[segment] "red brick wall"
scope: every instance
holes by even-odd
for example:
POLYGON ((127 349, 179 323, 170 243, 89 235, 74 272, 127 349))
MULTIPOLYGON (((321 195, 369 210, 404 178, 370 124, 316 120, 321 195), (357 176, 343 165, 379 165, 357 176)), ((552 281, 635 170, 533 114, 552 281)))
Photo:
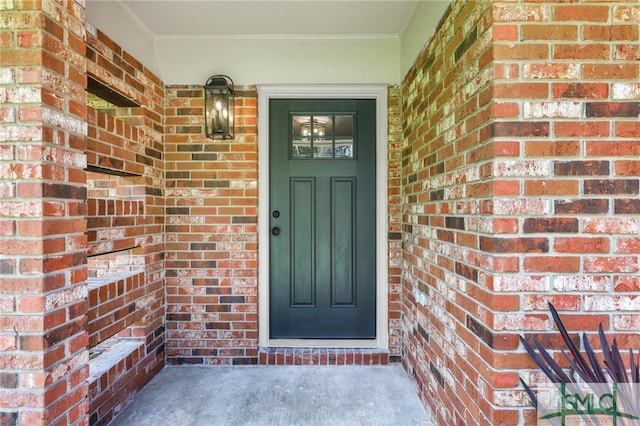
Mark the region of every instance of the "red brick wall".
POLYGON ((89 338, 88 347, 92 348, 137 322, 142 318, 144 311, 138 307, 144 296, 144 273, 118 273, 104 278, 92 280, 89 286, 89 307, 87 315, 89 338))
POLYGON ((90 212, 91 231, 89 245, 93 248, 91 254, 108 252, 113 249, 134 247, 130 255, 138 260, 129 260, 130 264, 120 265, 122 269, 141 268, 145 273, 145 302, 142 309, 146 311, 138 336, 146 336, 149 343, 147 350, 158 358, 151 363, 156 367, 162 365, 163 287, 163 233, 164 229, 163 170, 163 109, 164 85, 157 77, 104 34, 92 28, 87 34, 87 72, 93 78, 139 104, 140 107, 128 109, 126 113, 109 116, 102 112, 89 107, 87 154, 88 165, 106 170, 102 180, 91 174, 94 183, 91 187, 89 205, 97 207, 104 197, 108 196, 114 205, 129 198, 142 201, 135 204, 141 212, 135 219, 134 224, 130 223, 133 213, 123 210, 111 223, 112 229, 121 229, 122 239, 108 240, 109 247, 98 248, 106 239, 101 239, 97 230, 106 226, 100 226, 99 221, 110 215, 99 210, 90 212), (120 185, 114 198, 107 190, 115 182, 120 185), (125 172, 135 176, 129 178, 108 176, 111 172, 116 175, 125 172), (107 191, 101 194, 100 189, 107 191))
MULTIPOLYGON (((88 180, 91 185, 88 190, 88 214, 87 219, 88 255, 92 256, 130 249, 140 246, 145 237, 145 217, 144 203, 145 189, 143 185, 136 186, 134 179, 127 177, 111 176, 100 173, 94 173, 88 172, 88 180)), ((106 273, 110 270, 114 271, 118 268, 110 265, 106 273)), ((93 262, 90 268, 102 268, 93 262)), ((95 272, 89 276, 96 276, 95 272)))
POLYGON ((400 86, 390 86, 388 90, 388 210, 388 304, 389 330, 389 351, 390 359, 395 362, 400 361, 402 357, 402 344, 403 340, 402 327, 402 255, 402 149, 403 137, 402 114, 402 92, 400 86))
MULTIPOLYGON (((497 141, 511 145, 515 151, 493 163, 493 179, 517 189, 516 193, 497 193, 491 213, 508 220, 517 220, 517 230, 512 234, 508 231, 487 240, 484 250, 492 252, 505 266, 491 283, 494 292, 501 296, 521 290, 518 311, 494 315, 489 324, 496 333, 512 334, 517 326, 526 335, 544 335, 550 331, 546 302, 551 302, 564 313, 565 322, 571 329, 595 332, 598 323, 618 337, 618 344, 638 349, 640 325, 631 319, 637 317, 640 262, 639 180, 640 130, 640 63, 639 4, 609 2, 602 4, 583 2, 579 4, 528 4, 522 9, 507 5, 496 5, 494 12, 494 72, 497 78, 494 87, 495 113, 494 135, 497 141), (511 48, 512 36, 506 34, 515 30, 519 33, 519 47, 511 48), (523 64, 519 57, 527 51, 528 61, 523 64), (514 199, 520 199, 517 210, 506 207, 515 204, 514 199)), ((486 397, 498 406, 512 406, 522 396, 520 391, 487 389, 486 397)))
POLYGON ((121 108, 117 108, 113 116, 101 111, 89 107, 89 133, 87 153, 89 164, 115 172, 123 172, 137 176, 143 176, 145 163, 140 156, 144 155, 144 146, 140 142, 140 131, 136 125, 129 123, 144 113, 144 108, 121 108), (130 110, 135 116, 128 114, 130 110))
POLYGON ((86 302, 87 288, 85 220, 86 204, 84 140, 86 133, 84 35, 84 10, 72 1, 44 1, 41 9, 32 2, 2 2, 0 25, 0 100, 0 324, 0 425, 65 425, 86 424, 87 362, 86 302))
POLYGON ((88 234, 89 274, 92 279, 92 290, 89 294, 89 314, 90 348, 116 333, 119 338, 137 338, 145 344, 127 357, 126 368, 117 365, 105 370, 106 374, 116 374, 117 380, 112 377, 91 377, 90 422, 94 424, 107 424, 164 365, 164 201, 163 114, 164 84, 149 70, 99 30, 87 27, 87 73, 92 78, 139 105, 139 107, 116 108, 113 115, 88 107, 87 163, 90 168, 100 173, 88 173, 88 234), (141 272, 125 281, 120 273, 130 273, 141 272))
POLYGON ((404 219, 404 294, 405 366, 415 377, 422 395, 440 424, 511 424, 536 420, 517 378, 532 382, 534 365, 518 343, 518 334, 543 336, 553 333, 547 301, 559 308, 571 329, 594 331, 598 323, 619 336, 621 346, 638 348, 637 302, 640 240, 638 163, 640 126, 639 35, 640 7, 630 3, 456 2, 403 84, 405 136, 403 159, 404 219), (417 289, 428 294, 426 307, 416 305, 413 294, 417 289))
MULTIPOLYGON (((166 119, 167 215, 167 362, 177 364, 254 364, 258 362, 257 229, 257 169, 258 165, 257 142, 257 94, 254 87, 238 88, 236 112, 236 139, 231 141, 209 140, 203 136, 203 94, 201 86, 176 86, 167 87, 166 119)), ((398 87, 389 90, 390 129, 389 155, 392 160, 389 166, 389 345, 391 360, 400 360, 402 339, 401 318, 401 286, 400 282, 401 252, 400 176, 401 172, 401 93, 398 87)))
MULTIPOLYGON (((552 332, 546 301, 561 309, 571 328, 593 331, 599 322, 616 334, 622 347, 640 346, 637 302, 640 242, 638 161, 640 128, 639 7, 634 3, 456 2, 400 88, 389 90, 389 287, 390 347, 392 356, 404 355, 404 362, 439 424, 512 424, 534 419, 517 377, 530 381, 533 365, 518 343, 517 334, 546 335, 552 332), (415 291, 426 293, 426 306, 415 305, 415 291)), ((91 256, 92 277, 107 274, 97 268, 124 270, 140 268, 144 274, 138 314, 142 317, 128 335, 145 341, 126 361, 136 368, 113 368, 126 378, 110 387, 94 386, 92 422, 107 423, 119 401, 108 396, 116 387, 126 401, 163 366, 165 349, 164 305, 167 294, 166 343, 169 363, 252 364, 257 362, 257 97, 254 86, 239 89, 236 138, 232 141, 209 141, 203 137, 202 86, 165 86, 155 75, 98 30, 85 34, 82 7, 70 0, 42 0, 41 10, 29 10, 31 2, 4 2, 0 22, 0 136, 0 425, 81 424, 88 423, 87 312, 86 164, 109 173, 134 174, 144 215, 137 217, 133 246, 125 237, 126 255, 91 256), (111 116, 85 107, 86 73, 141 105, 111 116)), ((100 247, 101 198, 92 187, 91 254, 110 251, 100 247)), ((124 201, 109 199, 116 210, 124 201)), ((108 240, 113 250, 120 240, 108 240)))
POLYGON ((491 411, 487 401, 480 396, 479 381, 492 381, 490 370, 477 352, 483 341, 468 328, 468 319, 475 319, 480 309, 489 310, 493 302, 484 286, 485 277, 492 273, 490 256, 481 252, 478 245, 480 235, 491 231, 492 217, 482 215, 481 204, 493 196, 491 185, 482 174, 482 165, 494 156, 491 135, 490 87, 492 75, 490 57, 490 26, 491 4, 487 2, 455 2, 433 38, 403 82, 403 110, 404 138, 402 162, 404 253, 403 260, 404 364, 417 383, 421 397, 432 409, 438 424, 474 424, 491 411), (417 290, 427 294, 426 306, 416 305, 414 295, 417 290))
POLYGON ((258 355, 257 240, 257 93, 254 87, 236 88, 235 140, 208 140, 204 136, 203 86, 168 86, 166 106, 166 138, 167 216, 166 221, 167 325, 167 355, 169 363, 216 364, 256 364, 258 355))

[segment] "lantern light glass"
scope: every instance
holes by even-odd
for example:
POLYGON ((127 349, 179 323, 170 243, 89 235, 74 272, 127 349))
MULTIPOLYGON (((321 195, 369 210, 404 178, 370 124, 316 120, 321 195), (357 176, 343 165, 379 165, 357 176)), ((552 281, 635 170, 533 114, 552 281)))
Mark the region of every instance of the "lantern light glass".
POLYGON ((234 136, 234 85, 232 79, 225 75, 214 75, 208 79, 204 87, 205 101, 205 129, 207 137, 213 139, 232 139, 234 136))

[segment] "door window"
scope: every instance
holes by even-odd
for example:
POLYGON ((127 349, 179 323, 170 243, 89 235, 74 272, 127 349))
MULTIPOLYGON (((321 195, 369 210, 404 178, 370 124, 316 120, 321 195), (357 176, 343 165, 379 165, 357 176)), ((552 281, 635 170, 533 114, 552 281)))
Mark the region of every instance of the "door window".
POLYGON ((339 115, 291 115, 290 150, 290 159, 355 159, 355 141, 354 128, 355 114, 341 114, 339 115))

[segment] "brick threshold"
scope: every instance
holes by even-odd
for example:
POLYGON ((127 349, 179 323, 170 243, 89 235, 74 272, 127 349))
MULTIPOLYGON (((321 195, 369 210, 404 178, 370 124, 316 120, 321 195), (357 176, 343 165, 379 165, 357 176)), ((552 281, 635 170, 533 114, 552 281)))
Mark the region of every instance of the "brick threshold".
POLYGON ((388 350, 374 349, 328 348, 308 348, 286 347, 279 347, 277 348, 260 348, 258 356, 258 364, 267 366, 310 365, 387 365, 391 362, 398 362, 400 357, 396 357, 390 356, 388 350))

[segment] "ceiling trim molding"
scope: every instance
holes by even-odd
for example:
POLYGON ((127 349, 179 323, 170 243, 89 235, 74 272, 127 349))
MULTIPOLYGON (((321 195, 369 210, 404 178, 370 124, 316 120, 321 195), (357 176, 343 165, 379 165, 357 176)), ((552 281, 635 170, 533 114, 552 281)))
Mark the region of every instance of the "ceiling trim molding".
POLYGON ((415 2, 411 4, 411 5, 399 30, 397 35, 401 39, 409 27, 411 23, 411 22, 414 18, 419 2, 415 2))

